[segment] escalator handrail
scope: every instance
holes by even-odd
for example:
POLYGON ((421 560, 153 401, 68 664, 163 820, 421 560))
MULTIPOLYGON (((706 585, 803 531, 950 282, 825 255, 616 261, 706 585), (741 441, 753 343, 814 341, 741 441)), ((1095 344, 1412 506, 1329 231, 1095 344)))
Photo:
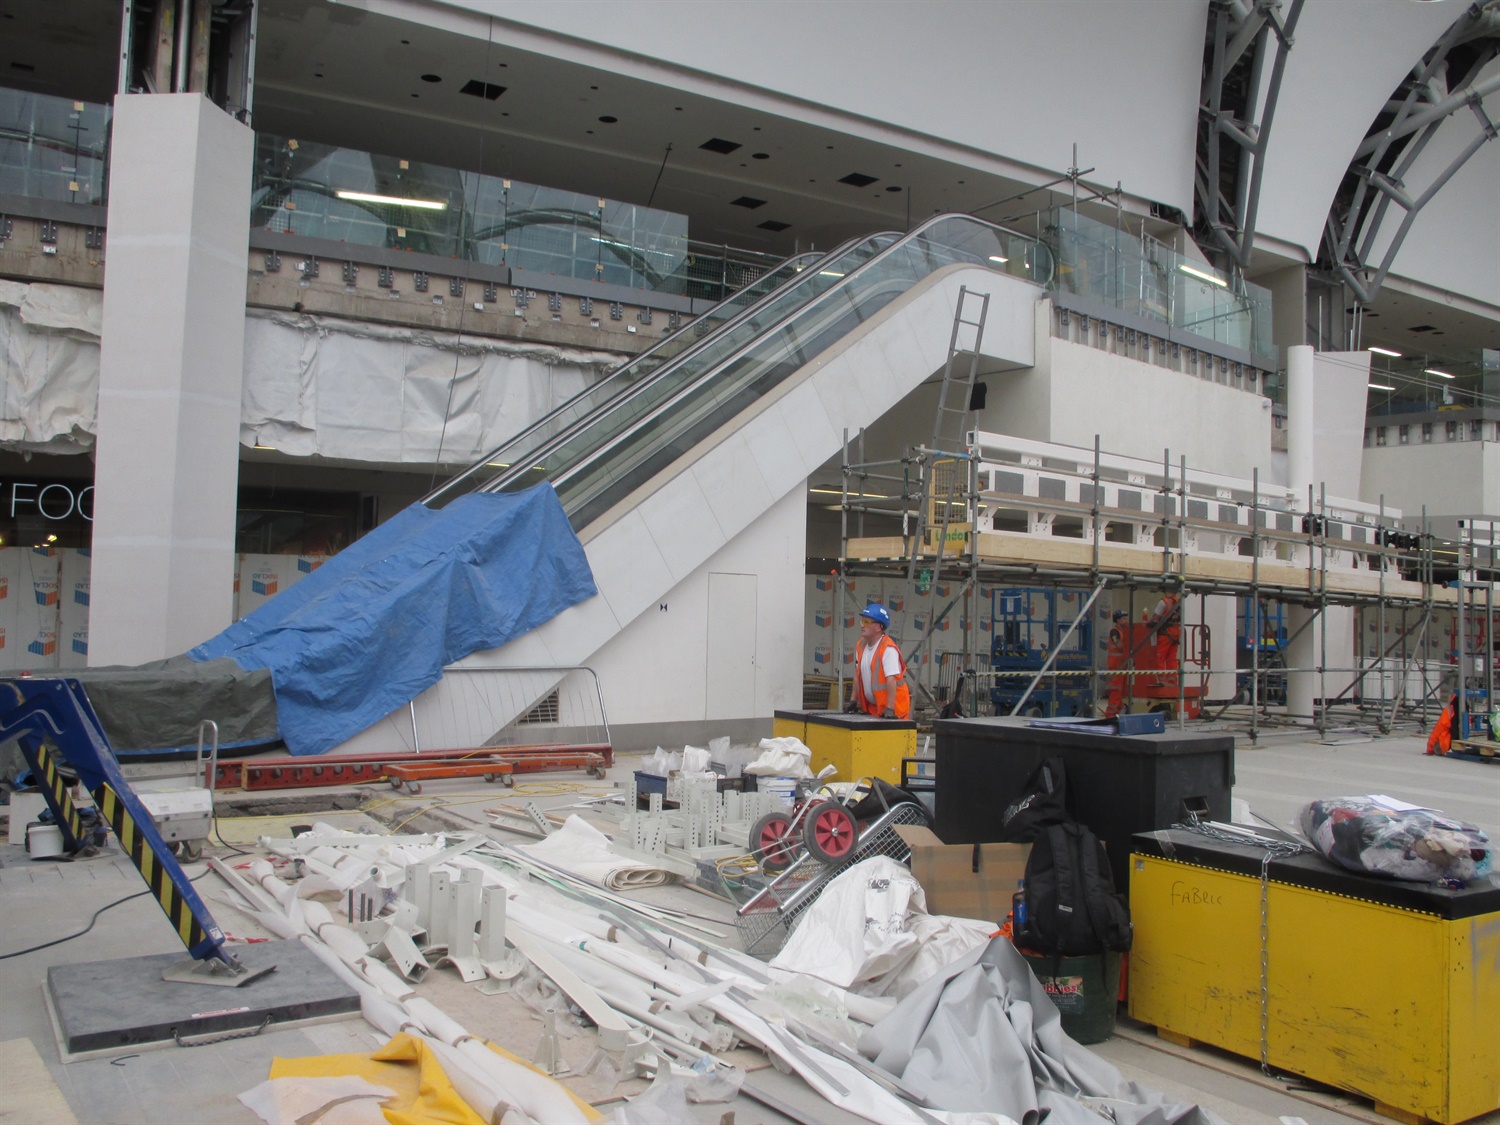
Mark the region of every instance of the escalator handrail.
MULTIPOLYGON (((528 472, 532 465, 595 424, 603 417, 645 393, 719 339, 723 333, 734 330, 747 319, 759 313, 768 302, 781 296, 815 276, 826 263, 848 253, 854 247, 873 238, 900 236, 895 232, 882 232, 847 241, 827 254, 817 255, 815 261, 691 344, 637 384, 626 388, 594 407, 526 455, 524 463, 513 464, 485 481, 475 490, 485 492, 500 491, 528 472)), ((614 378, 616 371, 594 387, 614 378)), ((528 428, 532 432, 543 423, 528 428)), ((553 411, 548 417, 554 417, 559 411, 553 411)))
MULTIPOLYGON (((784 328, 789 323, 823 303, 823 299, 843 289, 852 282, 927 234, 931 227, 958 219, 1040 245, 1039 240, 971 215, 960 213, 944 213, 925 220, 896 241, 850 271, 834 285, 810 301, 793 309, 783 318, 724 358, 710 370, 654 406, 625 429, 611 437, 606 444, 591 451, 581 460, 564 470, 552 480, 554 487, 576 475, 597 459, 664 413, 716 372, 736 361, 767 336, 784 328)), ((983 268, 983 264, 975 262, 975 266, 983 268)))
MULTIPOLYGON (((684 332, 690 330, 700 319, 736 299, 742 290, 731 294, 675 333, 665 337, 597 381, 584 388, 528 425, 476 460, 460 473, 448 479, 421 499, 421 503, 430 506, 518 443, 542 429, 587 396, 595 394, 604 386, 626 375, 684 332)), ((800 278, 815 264, 829 256, 809 252, 790 256, 767 273, 772 274, 802 261, 802 267, 783 283, 691 344, 640 385, 647 386, 676 363, 699 350, 721 330, 735 323, 769 297, 800 278)), ((596 407, 568 426, 576 425, 592 417, 600 407, 596 407)), ((599 406, 607 406, 616 400, 610 399, 599 406)), ((845 248, 841 247, 830 253, 839 253, 845 248)))

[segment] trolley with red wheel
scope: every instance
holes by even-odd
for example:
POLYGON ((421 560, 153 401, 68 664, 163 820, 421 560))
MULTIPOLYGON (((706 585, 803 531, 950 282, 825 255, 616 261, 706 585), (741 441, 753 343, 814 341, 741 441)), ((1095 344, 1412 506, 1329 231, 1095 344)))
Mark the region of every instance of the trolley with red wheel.
POLYGON ((902 790, 881 781, 866 778, 842 796, 826 785, 817 785, 801 793, 792 809, 765 814, 751 829, 748 843, 765 881, 737 909, 736 924, 748 952, 761 953, 777 949, 796 920, 833 877, 852 864, 875 855, 887 855, 906 863, 910 851, 895 830, 896 825, 931 825, 926 809, 902 790))

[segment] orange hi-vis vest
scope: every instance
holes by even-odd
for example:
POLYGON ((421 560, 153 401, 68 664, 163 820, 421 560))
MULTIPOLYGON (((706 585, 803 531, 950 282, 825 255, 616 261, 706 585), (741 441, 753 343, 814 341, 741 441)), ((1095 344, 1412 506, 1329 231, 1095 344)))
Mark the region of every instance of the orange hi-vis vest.
POLYGON ((898 646, 889 636, 883 636, 876 643, 871 660, 871 672, 875 687, 873 700, 866 699, 861 668, 865 646, 862 639, 856 642, 854 685, 854 698, 861 710, 874 717, 881 717, 889 706, 897 719, 909 720, 911 713, 910 692, 905 679, 906 667, 898 646), (884 654, 887 645, 894 650, 900 663, 900 671, 893 693, 889 686, 884 670, 884 654))

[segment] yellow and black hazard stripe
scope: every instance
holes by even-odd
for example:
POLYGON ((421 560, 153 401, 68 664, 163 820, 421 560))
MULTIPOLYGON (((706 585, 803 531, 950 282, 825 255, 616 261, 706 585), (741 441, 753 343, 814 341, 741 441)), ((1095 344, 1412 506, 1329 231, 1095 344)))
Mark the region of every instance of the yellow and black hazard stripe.
POLYGON ((56 759, 46 745, 40 745, 36 752, 36 759, 44 784, 56 803, 55 813, 60 810, 61 820, 70 835, 73 847, 81 847, 86 841, 81 816, 68 791, 68 783, 59 770, 56 759))
POLYGON ((151 848, 134 820, 114 790, 104 784, 95 794, 101 814, 113 829, 123 849, 140 872, 188 950, 194 950, 207 936, 179 890, 151 848))

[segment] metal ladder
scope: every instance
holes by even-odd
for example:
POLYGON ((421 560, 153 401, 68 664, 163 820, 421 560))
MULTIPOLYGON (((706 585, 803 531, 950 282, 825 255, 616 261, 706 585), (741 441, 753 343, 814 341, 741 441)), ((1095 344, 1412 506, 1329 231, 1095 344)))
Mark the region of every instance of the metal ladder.
MULTIPOLYGON (((911 451, 920 479, 916 526, 910 538, 906 578, 907 623, 913 620, 912 615, 920 589, 921 554, 934 527, 938 531, 927 594, 926 624, 920 637, 904 653, 909 662, 917 657, 938 628, 937 579, 946 549, 954 511, 970 493, 972 460, 967 442, 973 419, 972 401, 990 295, 959 289, 930 443, 911 451), (977 313, 970 312, 977 301, 977 313)), ((959 601, 968 587, 968 582, 940 613, 944 618, 959 601)), ((932 693, 918 678, 909 681, 935 704, 932 693)))

